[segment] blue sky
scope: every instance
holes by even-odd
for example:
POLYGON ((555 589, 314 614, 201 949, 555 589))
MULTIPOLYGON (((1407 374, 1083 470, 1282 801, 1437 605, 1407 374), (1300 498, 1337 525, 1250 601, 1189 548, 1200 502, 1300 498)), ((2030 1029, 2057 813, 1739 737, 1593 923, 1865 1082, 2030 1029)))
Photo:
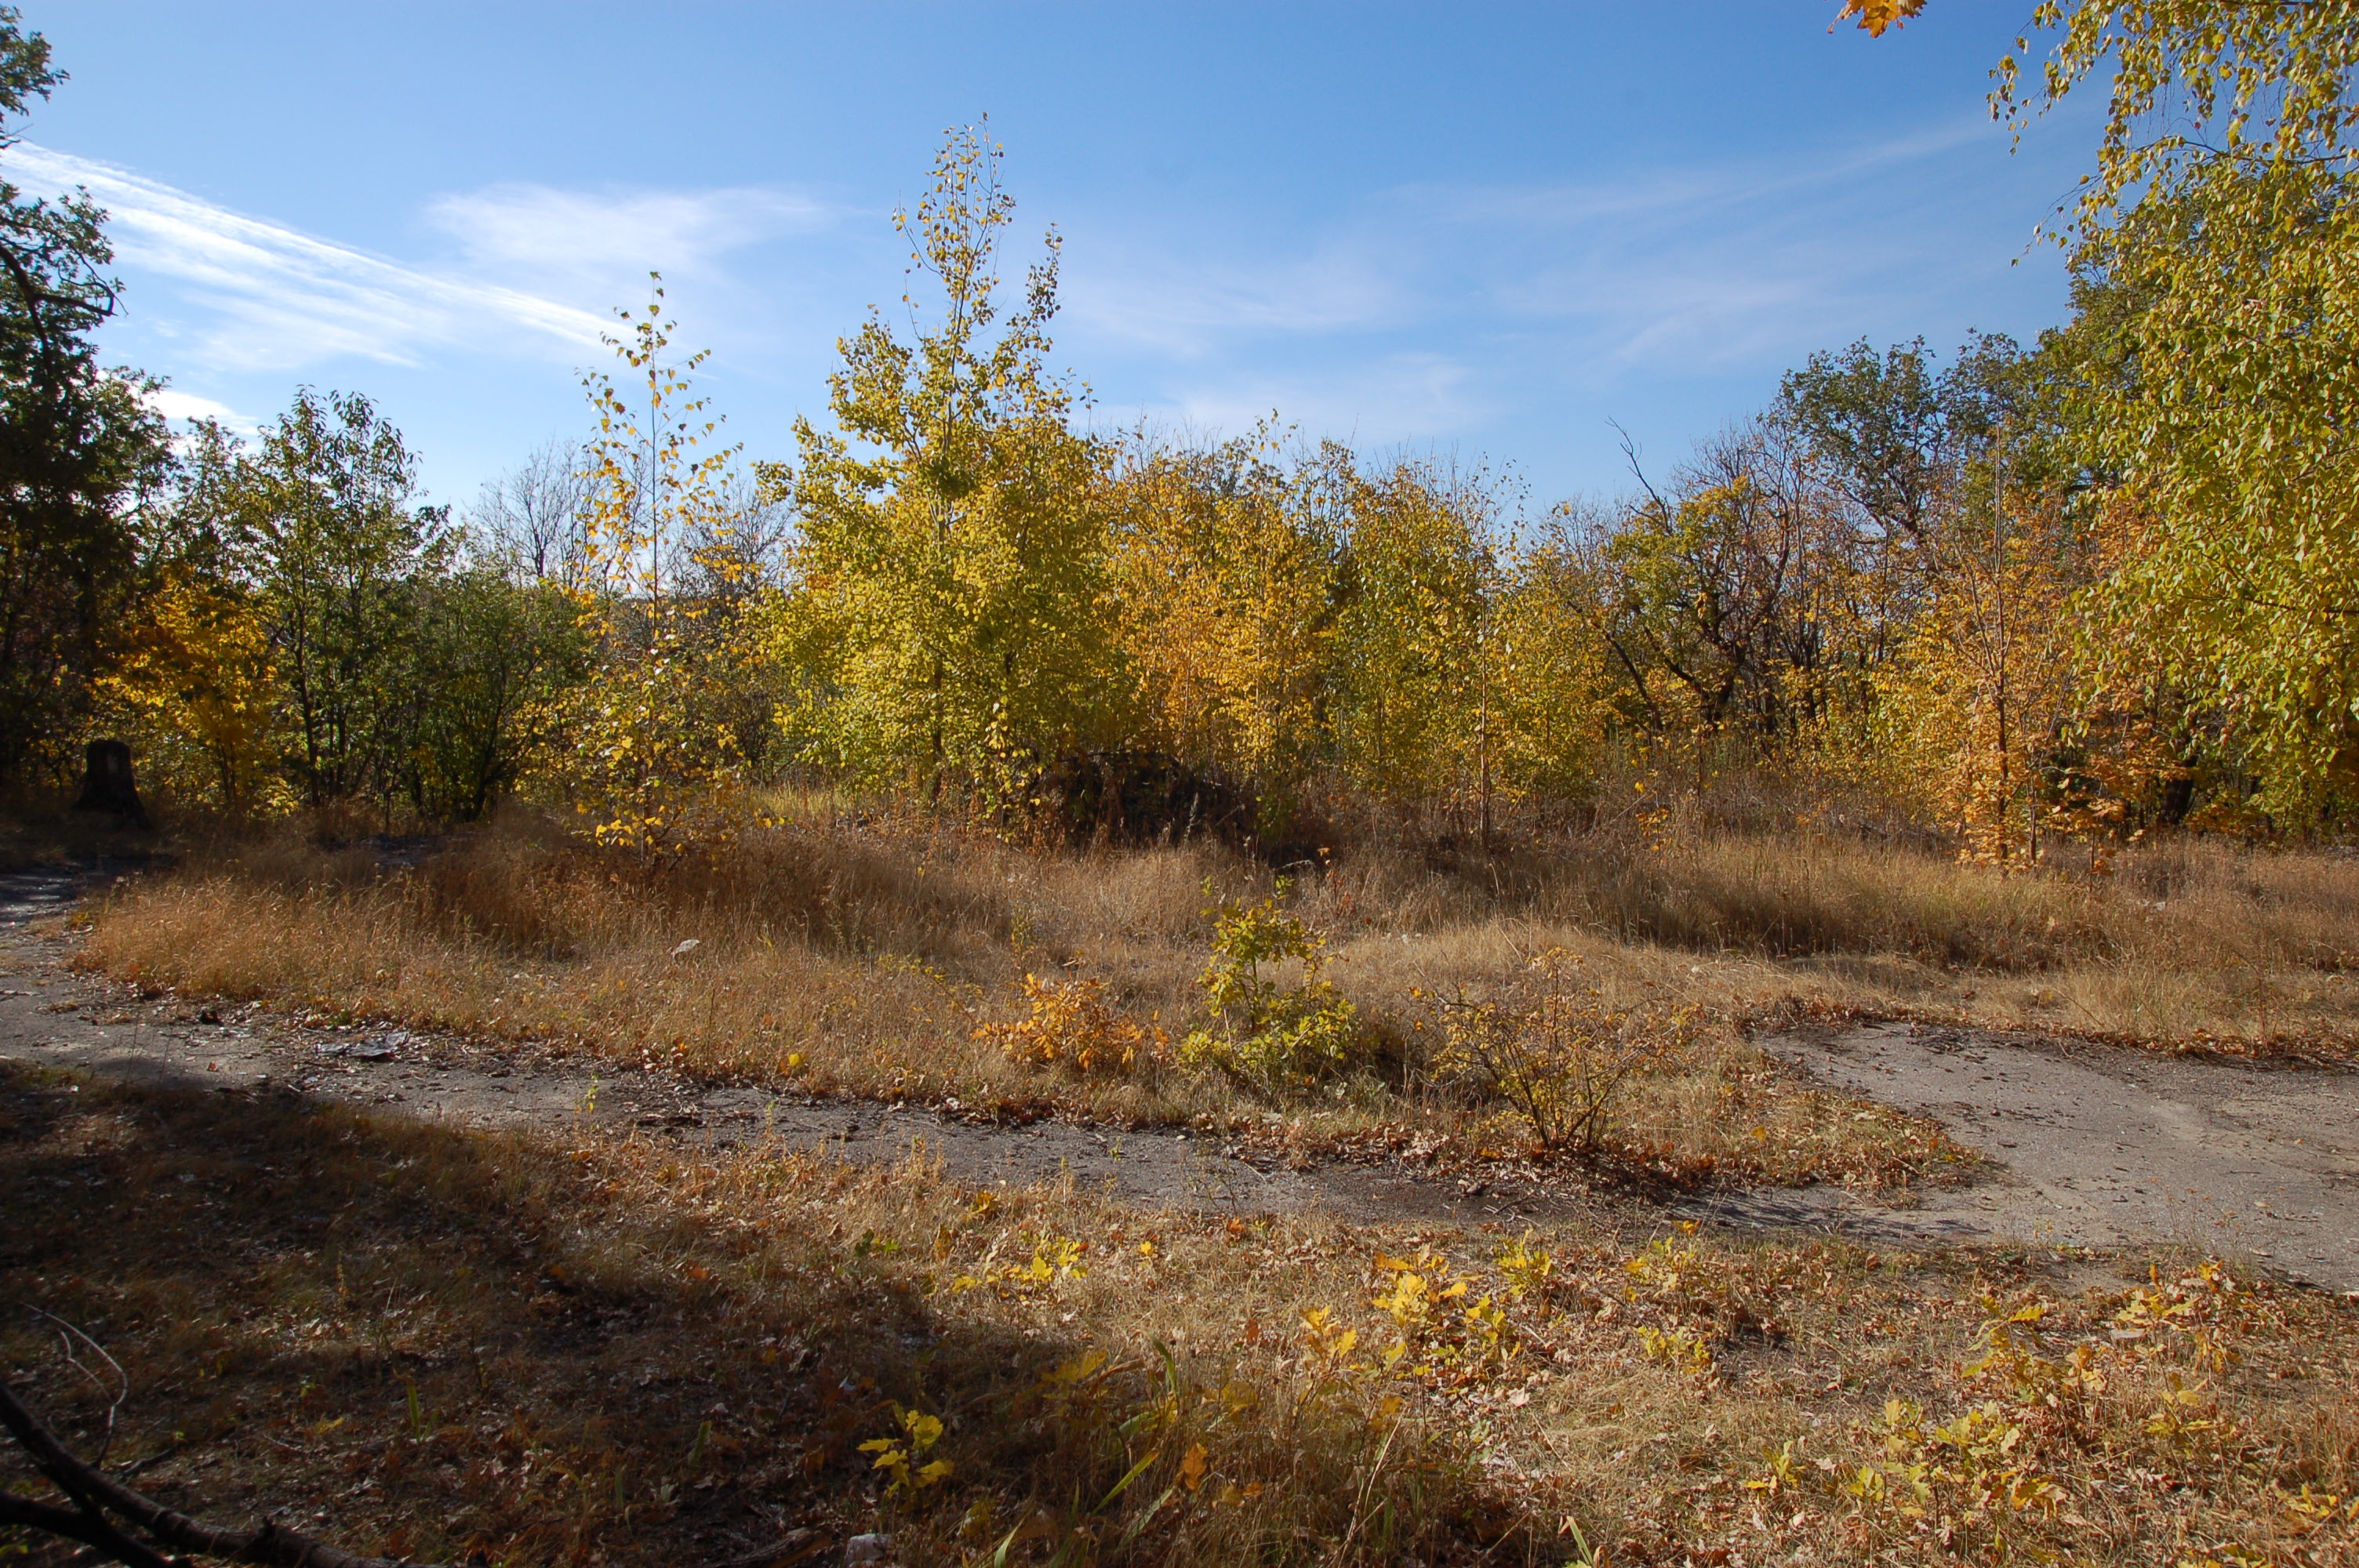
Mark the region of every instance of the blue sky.
POLYGON ((1619 422, 1655 468, 1767 399, 1788 365, 1859 336, 1952 344, 1971 327, 2031 336, 2064 312, 2061 261, 2031 237, 2085 159, 2092 129, 2070 117, 2037 127, 2018 151, 1984 108, 1989 69, 2023 26, 2031 0, 1947 0, 1883 40, 1829 27, 1836 0, 1532 5, 257 5, 30 0, 26 12, 74 79, 36 114, 6 167, 29 189, 86 182, 112 211, 128 308, 107 330, 109 356, 169 377, 177 407, 267 418, 303 384, 368 392, 412 438, 436 496, 460 502, 537 442, 585 426, 579 379, 613 307, 643 300, 647 269, 663 269, 687 345, 712 349, 705 384, 751 456, 788 455, 795 414, 821 415, 835 340, 906 287, 890 211, 920 192, 943 127, 987 114, 1018 204, 1016 272, 1049 223, 1066 238, 1057 358, 1091 384, 1098 419, 1234 433, 1273 410, 1309 436, 1513 465, 1538 502, 1622 488, 1619 422))

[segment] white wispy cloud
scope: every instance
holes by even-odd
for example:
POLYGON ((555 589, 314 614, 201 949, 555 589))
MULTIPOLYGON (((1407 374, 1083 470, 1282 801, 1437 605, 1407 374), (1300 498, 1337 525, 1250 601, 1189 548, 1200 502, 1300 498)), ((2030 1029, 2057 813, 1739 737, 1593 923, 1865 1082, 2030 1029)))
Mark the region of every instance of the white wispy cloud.
POLYGON ((1863 314, 1884 302, 1913 301, 1974 269, 1985 270, 2029 234, 1961 233, 1954 212, 1983 209, 1956 201, 1964 170, 1953 154, 1992 150, 1993 128, 1976 117, 1809 161, 1759 162, 1647 173, 1613 181, 1526 189, 1424 189, 1410 198, 1460 241, 1475 240, 1484 261, 1475 276, 1488 309, 1505 320, 1574 334, 1595 371, 1671 355, 1708 370, 1817 343, 1830 331, 1855 330, 1863 314))
POLYGON ((1189 359, 1250 339, 1386 331, 1455 319, 1514 329, 1588 321, 1616 355, 1673 344, 1716 353, 1741 352, 1767 319, 1821 300, 1855 299, 1864 282, 1912 265, 1942 265, 1956 238, 1913 187, 1954 151, 1992 141, 1992 127, 1977 118, 1804 162, 1722 164, 1636 171, 1611 179, 1519 186, 1407 186, 1375 193, 1321 232, 1289 235, 1287 248, 1252 253, 1195 236, 1183 243, 1088 233, 1092 253, 1073 268, 1068 310, 1087 330, 1189 359), (1897 200, 1914 210, 1907 222, 1876 222, 1873 208, 1897 200))
MULTIPOLYGON (((1643 390, 1710 378, 1758 380, 1808 351, 1860 334, 1944 330, 1964 301, 1992 299, 2019 237, 1992 230, 2034 159, 2005 160, 1987 124, 1962 120, 1810 157, 1727 157, 1648 169, 1612 168, 1571 148, 1565 168, 1609 168, 1598 178, 1395 185, 1303 212, 1200 205, 1149 213, 1101 204, 1066 212, 1064 351, 1109 395, 1102 413, 1235 433, 1276 412, 1304 433, 1376 445, 1519 430, 1527 445, 1538 419, 1601 421, 1643 390)), ((433 198, 408 213, 417 246, 399 259, 226 207, 122 168, 24 143, 0 157, 8 178, 40 194, 83 185, 103 204, 130 290, 122 341, 135 359, 207 395, 170 391, 159 409, 251 428, 232 406, 276 406, 288 378, 326 373, 341 359, 421 368, 449 406, 481 407, 445 445, 506 440, 503 420, 547 420, 552 370, 598 360, 614 304, 642 299, 651 268, 676 283, 684 345, 715 347, 736 395, 777 421, 817 397, 833 336, 903 287, 899 245, 880 215, 831 207, 779 184, 701 189, 571 189, 507 181, 433 198)))
POLYGON ((214 318, 195 331, 202 359, 228 370, 295 369, 343 355, 403 365, 419 363, 434 349, 495 339, 578 352, 595 344, 603 322, 594 313, 517 288, 412 266, 270 220, 242 214, 125 169, 26 143, 8 152, 8 173, 31 190, 84 188, 110 212, 109 232, 123 265, 177 279, 214 318))
POLYGON ((134 292, 133 308, 158 319, 158 330, 182 342, 193 365, 223 372, 297 371, 348 356, 404 366, 423 364, 457 349, 576 362, 596 351, 614 301, 639 297, 650 269, 725 284, 717 263, 728 253, 761 239, 822 227, 829 216, 818 204, 777 189, 580 192, 511 182, 432 200, 422 216, 458 253, 449 265, 408 263, 225 207, 122 168, 27 143, 7 151, 8 177, 37 193, 84 187, 109 212, 108 232, 125 271, 170 281, 180 297, 158 312, 150 286, 134 292))
POLYGON ((1962 148, 1991 145, 1995 133, 1986 117, 1971 114, 1909 135, 1862 146, 1831 148, 1810 160, 1732 160, 1718 164, 1635 170, 1614 178, 1512 186, 1410 187, 1403 194, 1417 204, 1453 222, 1513 229, 1587 228, 1603 223, 1681 226, 1711 222, 1732 211, 1778 201, 1813 202, 1822 193, 1856 188, 1884 172, 1934 161, 1962 148))
POLYGON ((1234 436, 1270 418, 1313 438, 1334 437, 1358 445, 1383 446, 1447 435, 1472 427, 1493 411, 1477 393, 1478 378, 1473 367, 1440 352, 1404 351, 1357 360, 1341 372, 1247 374, 1207 380, 1183 388, 1166 400, 1106 411, 1113 425, 1142 417, 1151 425, 1234 436))
POLYGON ((812 232, 829 225, 834 214, 819 203, 791 192, 760 188, 735 188, 699 191, 572 191, 529 184, 501 183, 478 191, 440 197, 427 207, 427 221, 455 241, 474 270, 531 282, 534 287, 565 297, 612 297, 618 285, 642 280, 652 269, 684 277, 715 274, 727 253, 783 234, 812 232))
POLYGON ((1814 159, 1736 159, 1551 184, 1404 186, 1378 192, 1275 245, 1240 244, 1198 221, 1186 235, 1160 243, 1135 232, 1103 237, 1077 224, 1071 253, 1092 255, 1076 273, 1071 312, 1082 341, 1162 357, 1165 394, 1145 405, 1232 430, 1266 413, 1273 401, 1322 433, 1357 427, 1370 438, 1468 428, 1549 386, 1603 388, 1635 373, 1717 373, 1788 361, 1801 351, 1924 314, 1928 299, 1980 293, 2030 236, 1993 232, 1978 182, 2023 175, 1999 159, 2004 135, 1973 116, 1868 145, 1830 148, 1814 159), (1317 363, 1273 379, 1266 368, 1272 352, 1317 363))
POLYGON ((1298 336, 1364 330, 1416 313, 1421 303, 1379 250, 1354 243, 1355 236, 1332 236, 1309 255, 1254 258, 1174 254, 1117 235, 1088 235, 1089 249, 1068 272, 1064 302, 1066 314, 1088 330, 1181 358, 1198 358, 1239 335, 1298 336))

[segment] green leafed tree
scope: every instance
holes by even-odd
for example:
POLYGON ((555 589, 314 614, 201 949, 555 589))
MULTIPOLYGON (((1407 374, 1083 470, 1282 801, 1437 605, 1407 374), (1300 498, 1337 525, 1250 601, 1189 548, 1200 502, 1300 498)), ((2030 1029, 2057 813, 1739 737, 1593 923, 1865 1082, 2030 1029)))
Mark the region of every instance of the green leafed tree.
POLYGON ((473 821, 486 815, 547 747, 563 739, 564 698, 588 678, 594 664, 591 622, 577 598, 547 582, 522 582, 480 564, 423 580, 417 592, 412 660, 416 679, 397 719, 404 731, 397 784, 421 818, 473 821))
POLYGON ((388 796, 399 791, 419 648, 421 586, 449 566, 455 544, 443 510, 415 503, 416 461, 399 433, 364 396, 303 390, 252 451, 234 452, 229 475, 210 489, 227 511, 220 528, 244 559, 268 633, 286 707, 287 770, 300 797, 312 806, 361 795, 388 796))
MULTIPOLYGON (((0 780, 23 777, 28 768, 62 760, 86 711, 92 681, 103 672, 112 624, 137 593, 147 547, 145 533, 168 473, 170 456, 165 426, 147 402, 154 383, 100 366, 91 335, 116 307, 103 213, 84 192, 55 200, 32 197, 0 177, 0 780)), ((25 31, 17 10, 0 6, 0 125, 14 120, 63 81, 40 34, 25 31)), ((0 128, 0 157, 16 139, 0 128)))

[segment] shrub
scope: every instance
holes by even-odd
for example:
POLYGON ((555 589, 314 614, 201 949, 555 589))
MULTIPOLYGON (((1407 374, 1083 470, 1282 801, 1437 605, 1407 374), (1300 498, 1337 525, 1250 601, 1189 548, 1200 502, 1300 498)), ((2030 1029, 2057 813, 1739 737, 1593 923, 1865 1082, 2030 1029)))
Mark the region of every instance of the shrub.
POLYGON ((1145 1028, 1114 1010, 1103 998, 1103 983, 1095 979, 1059 982, 1026 973, 1019 986, 1029 1011, 1027 1017, 1012 1023, 986 1025, 975 1032, 978 1038, 995 1040, 1013 1061, 1038 1065, 1065 1065, 1084 1075, 1129 1073, 1144 1059, 1158 1060, 1168 1054, 1168 1040, 1159 1027, 1145 1028))
MULTIPOLYGON (((1438 1076, 1472 1083, 1489 1098, 1504 1101, 1525 1120, 1541 1145, 1593 1153, 1606 1140, 1614 1109, 1633 1077, 1657 1065, 1691 1037, 1696 1018, 1691 1008, 1659 1016, 1610 1007, 1597 987, 1576 989, 1545 989, 1527 1000, 1453 1000, 1439 1003, 1444 1044, 1437 1063, 1438 1076)), ((1534 960, 1531 972, 1544 989, 1555 984, 1562 969, 1561 955, 1550 953, 1534 960)))
POLYGON ((1215 923, 1211 957, 1198 981, 1212 1022, 1187 1036, 1180 1050, 1183 1063, 1210 1063, 1266 1081, 1317 1076, 1346 1062, 1359 1030, 1355 1010, 1322 976, 1327 946, 1299 918, 1277 907, 1288 886, 1281 880, 1276 894, 1256 903, 1227 903, 1212 912, 1215 923), (1299 962, 1301 973, 1291 987, 1262 973, 1264 964, 1299 962))

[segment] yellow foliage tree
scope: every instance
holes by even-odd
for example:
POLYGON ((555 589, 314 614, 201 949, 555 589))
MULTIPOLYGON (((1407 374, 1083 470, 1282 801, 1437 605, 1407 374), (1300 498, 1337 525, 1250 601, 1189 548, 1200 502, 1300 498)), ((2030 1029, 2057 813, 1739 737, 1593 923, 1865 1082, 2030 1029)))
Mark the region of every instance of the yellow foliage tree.
POLYGON ((1333 726, 1339 762, 1347 779, 1377 797, 1412 806, 1475 806, 1487 815, 1495 700, 1488 652, 1499 573, 1490 530, 1496 503, 1480 476, 1451 476, 1408 462, 1375 476, 1364 473, 1343 449, 1330 447, 1312 471, 1312 503, 1332 516, 1341 549, 1333 726))
POLYGON ((232 589, 206 583, 185 567, 174 567, 122 641, 110 671, 94 684, 94 697, 106 724, 125 732, 142 756, 149 777, 171 793, 211 800, 225 811, 241 814, 266 803, 272 795, 279 696, 266 628, 250 598, 232 589))
POLYGON ((650 300, 643 311, 617 310, 628 336, 603 339, 629 375, 624 386, 606 372, 592 371, 582 380, 597 419, 597 434, 583 450, 587 494, 582 514, 582 550, 596 587, 650 615, 665 614, 690 551, 703 550, 723 572, 737 568, 723 560, 734 511, 725 483, 737 446, 706 448, 721 427, 708 399, 695 395, 692 379, 710 350, 675 360, 666 358, 677 324, 663 316, 665 294, 659 275, 653 275, 650 300))
POLYGON ((1114 590, 1117 632, 1136 692, 1131 703, 1141 742, 1194 766, 1258 783, 1274 810, 1318 763, 1331 621, 1332 551, 1292 507, 1289 479, 1272 460, 1267 427, 1255 436, 1202 451, 1158 450, 1140 442, 1107 487, 1114 521, 1114 590))
MULTIPOLYGON (((734 447, 707 449, 720 424, 691 383, 702 351, 677 361, 666 358, 676 325, 664 315, 660 278, 644 312, 618 311, 628 336, 604 340, 630 376, 627 394, 605 373, 584 377, 598 430, 586 450, 588 488, 582 532, 590 570, 579 589, 603 650, 596 675, 567 694, 558 726, 572 743, 553 763, 552 783, 571 798, 596 841, 649 856, 685 847, 698 806, 737 778, 743 751, 727 718, 726 691, 712 663, 728 653, 705 646, 693 632, 710 606, 679 593, 679 579, 690 565, 727 574, 732 506, 726 481, 734 447)), ((707 822, 695 825, 703 838, 719 830, 707 822)))
MULTIPOLYGON (((2141 524, 2132 550, 2096 589, 2092 653, 2115 669, 2153 667, 2226 719, 2225 748, 2279 823, 2330 822, 2359 803, 2359 449, 2346 411, 2359 396, 2359 177, 2358 31, 2352 5, 2189 0, 2040 0, 2031 14, 2047 58, 2029 59, 2031 31, 1998 66, 1993 108, 2017 126, 2092 89, 2106 101, 2093 165, 2057 225, 2082 282, 2082 381, 2075 416, 2086 464, 2125 494, 2141 524)), ((1876 33, 1919 8, 1916 0, 1850 0, 1843 11, 1876 33)))
POLYGON ((1964 858, 1998 865, 2029 865, 2038 860, 2043 827, 2070 827, 2053 758, 2081 716, 2084 686, 2076 665, 2074 596, 2086 579, 2074 568, 2081 557, 2053 499, 2013 498, 2016 503, 1958 525, 1935 543, 1931 600, 1910 626, 1896 658, 1876 672, 1878 761, 1897 792, 1925 802, 1957 836, 1964 858))
POLYGON ((1594 581, 1560 532, 1548 530, 1516 552, 1500 585, 1484 650, 1492 708, 1485 751, 1495 783, 1511 797, 1579 801, 1592 790, 1601 752, 1608 742, 1612 681, 1603 643, 1597 634, 1598 607, 1594 581))
POLYGON ((977 126, 951 134, 939 156, 931 190, 896 223, 913 240, 913 269, 932 275, 941 288, 941 315, 905 343, 878 315, 841 345, 844 365, 830 380, 834 432, 798 422, 799 461, 768 471, 772 483, 792 496, 801 526, 788 590, 771 604, 771 645, 798 676, 778 719, 807 757, 875 777, 919 781, 934 795, 953 784, 988 806, 1011 804, 1033 773, 1061 752, 1110 736, 1108 696, 1121 689, 1110 622, 1108 516, 1103 499, 1103 447, 1068 427, 1073 394, 1047 369, 1048 324, 1056 308, 1056 238, 1029 275, 1023 307, 1002 319, 996 244, 1014 206, 999 181, 1000 151, 977 126))

